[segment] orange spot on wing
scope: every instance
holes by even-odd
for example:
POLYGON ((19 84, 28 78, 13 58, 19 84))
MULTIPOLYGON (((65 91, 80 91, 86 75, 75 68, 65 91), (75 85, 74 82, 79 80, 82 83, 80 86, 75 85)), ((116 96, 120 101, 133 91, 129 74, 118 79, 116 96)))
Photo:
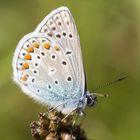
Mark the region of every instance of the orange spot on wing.
POLYGON ((27 81, 28 74, 26 74, 20 79, 23 81, 27 81))
POLYGON ((28 50, 26 51, 30 52, 34 52, 34 51, 33 47, 30 47, 26 49, 28 50))
POLYGON ((38 43, 35 43, 34 42, 33 47, 38 48, 39 48, 39 44, 38 43))
POLYGON ((56 46, 55 44, 54 49, 57 51, 61 50, 60 49, 57 44, 56 46))
POLYGON ((45 47, 43 48, 50 49, 50 43, 45 43, 43 46, 45 47))
POLYGON ((24 59, 29 60, 31 60, 31 56, 32 55, 28 54, 24 56, 24 59))
POLYGON ((29 64, 28 63, 24 63, 23 65, 22 63, 22 69, 28 69, 29 68, 29 64))

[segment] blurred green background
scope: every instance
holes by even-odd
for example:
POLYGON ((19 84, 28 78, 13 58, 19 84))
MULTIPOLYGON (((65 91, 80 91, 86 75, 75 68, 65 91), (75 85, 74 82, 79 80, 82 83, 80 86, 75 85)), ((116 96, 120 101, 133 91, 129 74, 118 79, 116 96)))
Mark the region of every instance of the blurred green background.
POLYGON ((87 78, 88 89, 91 91, 97 86, 115 79, 124 74, 127 75, 127 79, 121 82, 99 90, 100 93, 109 93, 110 97, 107 99, 103 99, 99 98, 97 106, 94 108, 86 108, 85 112, 87 113, 83 126, 87 133, 88 138, 94 140, 140 140, 140 61, 140 0, 60 0, 62 1, 54 0, 22 0, 24 1, 16 0, 0 0, 0 136, 2 140, 29 140, 33 139, 30 134, 29 126, 30 122, 37 119, 38 112, 45 112, 46 108, 36 103, 21 92, 21 90, 12 82, 12 69, 11 64, 14 51, 19 40, 26 34, 34 30, 39 22, 54 9, 63 6, 68 6, 74 16, 80 36, 84 62, 87 78))

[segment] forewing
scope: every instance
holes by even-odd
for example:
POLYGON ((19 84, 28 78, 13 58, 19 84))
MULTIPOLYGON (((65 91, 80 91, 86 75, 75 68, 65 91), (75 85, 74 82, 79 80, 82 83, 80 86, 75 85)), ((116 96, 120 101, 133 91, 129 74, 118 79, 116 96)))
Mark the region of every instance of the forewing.
POLYGON ((75 23, 75 22, 68 8, 66 7, 61 7, 53 11, 47 16, 44 19, 38 26, 35 31, 36 33, 40 33, 39 32, 47 34, 49 36, 54 40, 55 40, 61 44, 61 46, 64 52, 64 54, 69 60, 70 64, 70 68, 69 70, 71 71, 78 86, 74 88, 78 88, 82 90, 82 94, 84 94, 85 86, 85 77, 83 67, 82 57, 80 45, 79 37, 75 23))

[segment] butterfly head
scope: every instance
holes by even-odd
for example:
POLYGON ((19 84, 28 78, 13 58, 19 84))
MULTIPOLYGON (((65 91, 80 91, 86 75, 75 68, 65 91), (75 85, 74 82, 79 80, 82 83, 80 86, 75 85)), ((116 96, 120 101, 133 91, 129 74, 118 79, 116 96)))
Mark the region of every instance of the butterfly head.
POLYGON ((89 93, 89 91, 86 91, 86 104, 88 107, 92 107, 95 106, 95 105, 97 101, 97 97, 89 93))

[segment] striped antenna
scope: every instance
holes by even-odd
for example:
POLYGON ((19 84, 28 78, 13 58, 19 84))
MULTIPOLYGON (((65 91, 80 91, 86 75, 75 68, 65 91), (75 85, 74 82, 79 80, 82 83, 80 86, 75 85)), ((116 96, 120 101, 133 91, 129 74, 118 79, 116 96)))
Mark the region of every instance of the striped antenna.
POLYGON ((97 91, 99 89, 103 88, 107 86, 109 86, 113 84, 121 81, 125 79, 126 77, 127 76, 123 76, 113 81, 109 82, 97 87, 93 90, 93 92, 97 91))

